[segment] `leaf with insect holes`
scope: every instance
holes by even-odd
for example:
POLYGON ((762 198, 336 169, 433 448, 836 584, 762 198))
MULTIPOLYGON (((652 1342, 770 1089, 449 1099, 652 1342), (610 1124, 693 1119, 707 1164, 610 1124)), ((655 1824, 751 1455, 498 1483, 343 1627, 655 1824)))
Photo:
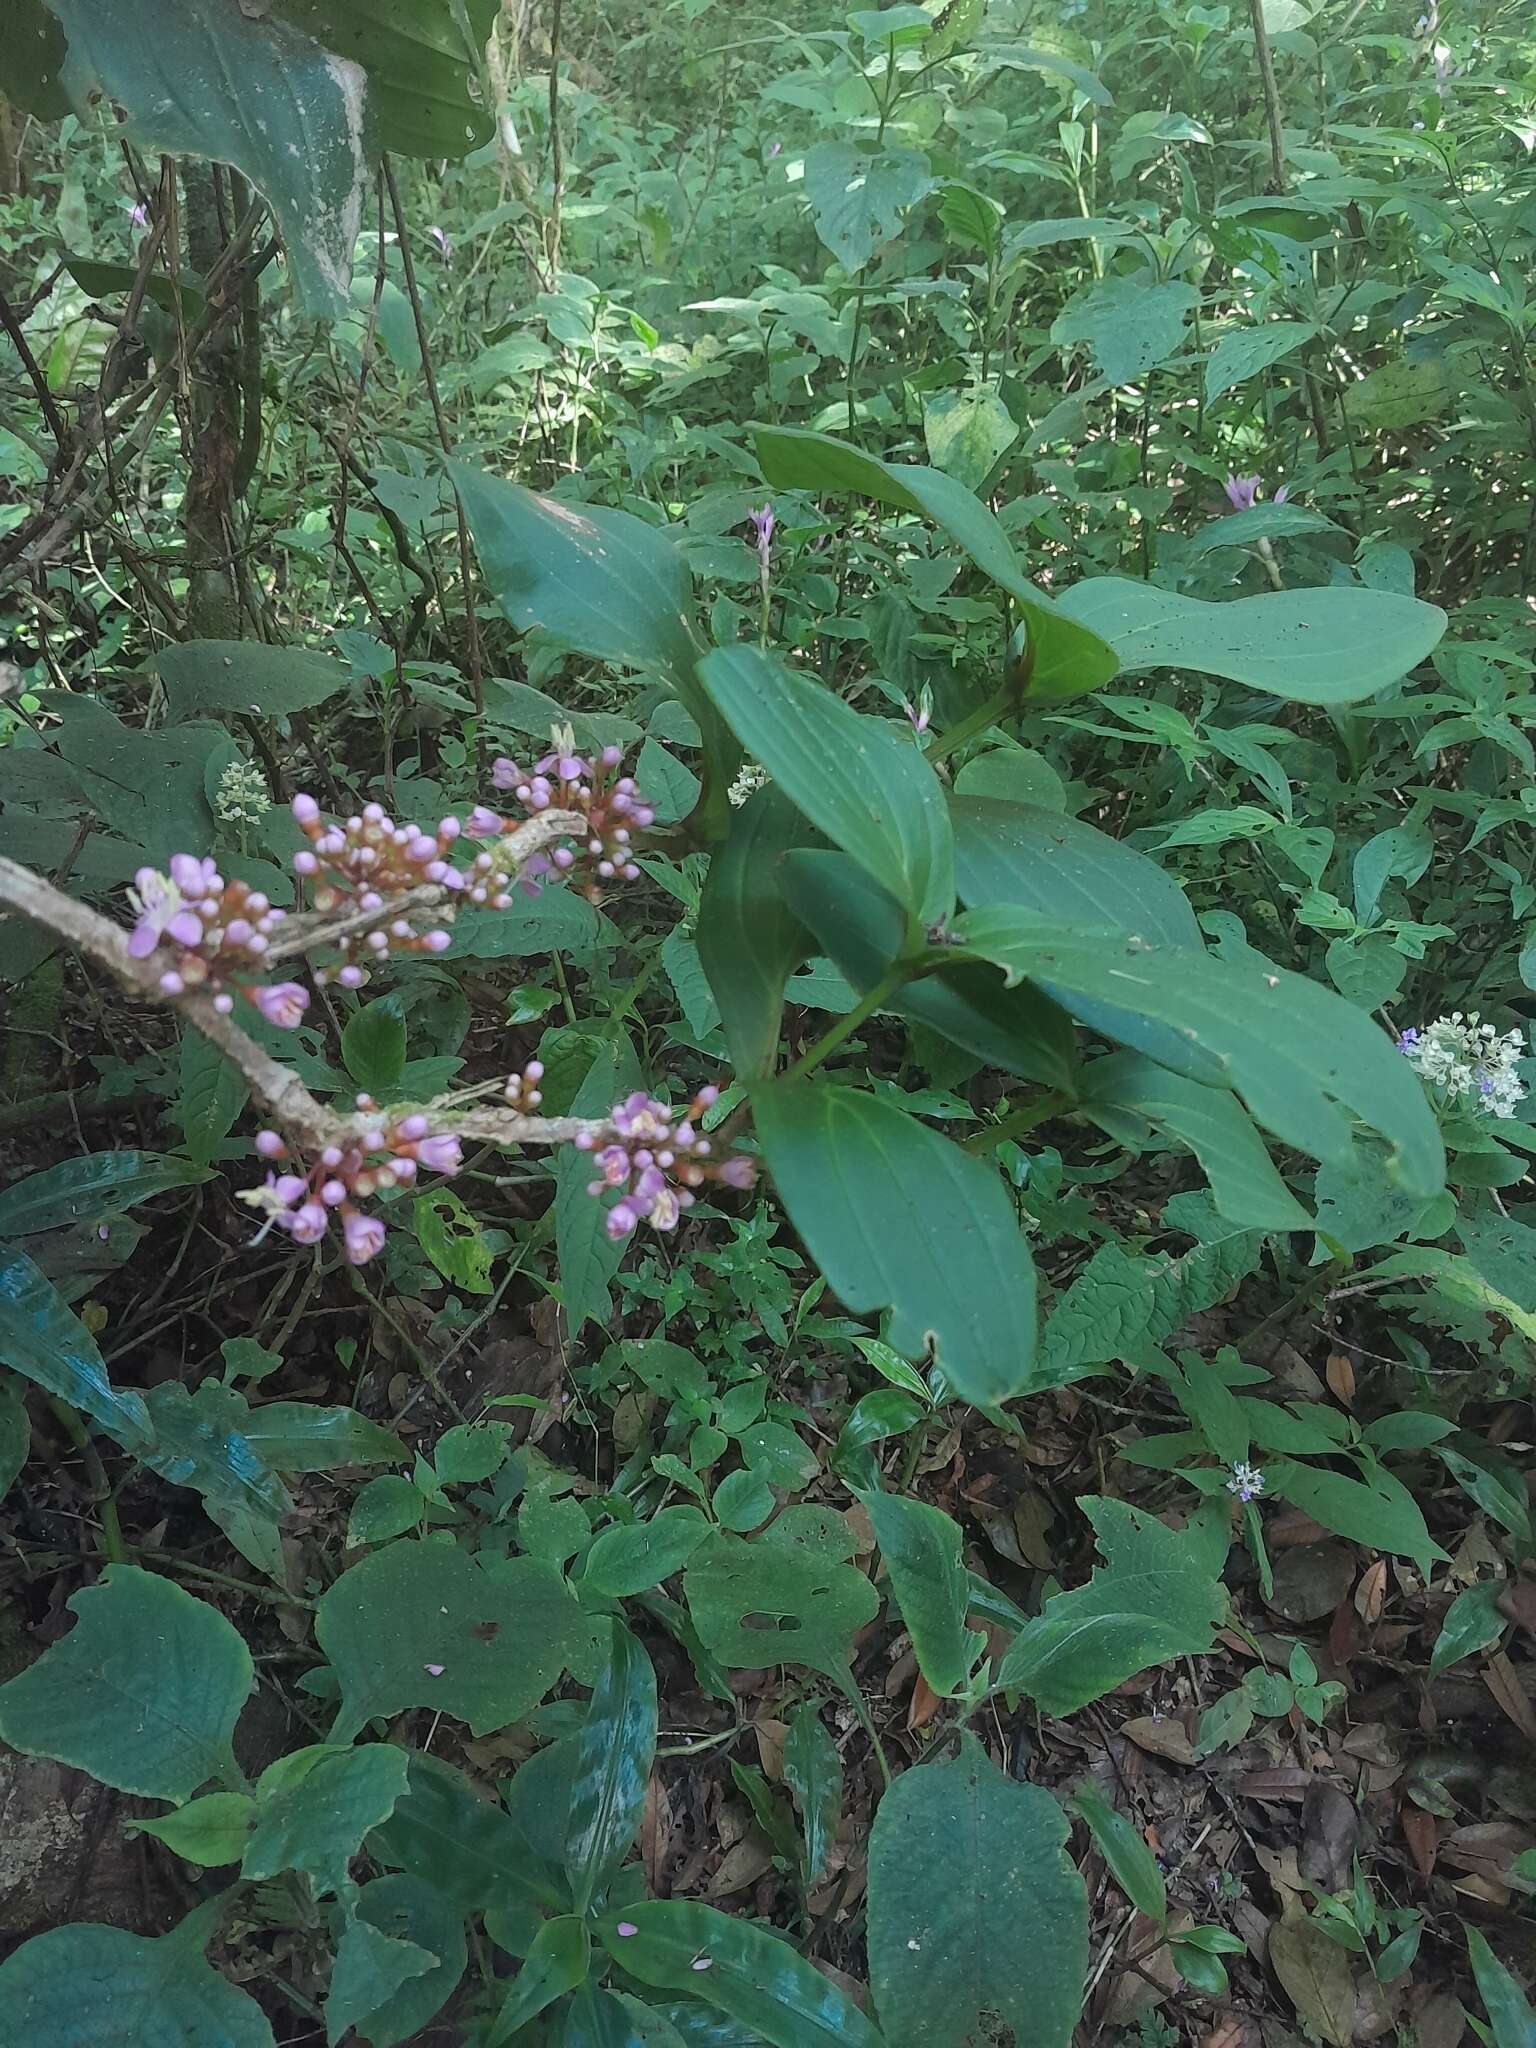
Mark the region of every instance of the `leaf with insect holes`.
POLYGON ((807 1665, 847 1686, 852 1638, 878 1612, 879 1598, 866 1576, 849 1563, 854 1541, 840 1517, 828 1510, 800 1504, 789 1508, 767 1529, 750 1541, 724 1533, 714 1536, 694 1556, 684 1573, 684 1591, 695 1627, 709 1652, 728 1668, 753 1668, 782 1663, 807 1665))

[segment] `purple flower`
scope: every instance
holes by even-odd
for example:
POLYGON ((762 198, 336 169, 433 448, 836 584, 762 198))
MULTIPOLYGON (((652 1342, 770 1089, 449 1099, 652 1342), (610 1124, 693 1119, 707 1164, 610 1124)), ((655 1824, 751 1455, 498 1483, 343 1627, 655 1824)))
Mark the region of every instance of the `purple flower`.
POLYGON ((760 510, 754 509, 749 510, 749 517, 755 533, 756 548, 761 569, 765 576, 769 568, 772 538, 775 530, 776 522, 771 502, 766 502, 760 510))
POLYGON ((772 161, 781 153, 783 146, 782 141, 776 139, 767 146, 765 157, 767 161, 772 161))
POLYGON ((462 1153, 459 1140, 451 1135, 433 1135, 418 1141, 415 1147, 415 1156, 420 1165, 431 1171, 449 1175, 456 1173, 462 1164, 462 1153))
POLYGON ((343 1229, 346 1258, 352 1265, 361 1265, 374 1257, 383 1245, 386 1227, 376 1218, 353 1211, 343 1213, 343 1229))
POLYGON ((252 988, 249 992, 253 1003, 267 1023, 279 1029, 294 1029, 299 1025, 309 1005, 309 993, 297 982, 284 982, 252 988))
POLYGON ((1228 501, 1234 511, 1251 509, 1255 504, 1258 487, 1261 480, 1259 476, 1239 477, 1229 474, 1223 489, 1228 501))
POLYGON ((137 202, 131 209, 129 215, 130 224, 136 228, 143 228, 147 226, 149 221, 148 209, 143 202, 137 202))
POLYGON ((426 229, 427 235, 436 245, 444 261, 451 262, 453 254, 453 246, 449 237, 443 228, 437 225, 432 225, 426 229))
POLYGON ((325 1234, 328 1220, 326 1209, 317 1201, 308 1201, 291 1213, 286 1226, 294 1241, 301 1244, 314 1244, 325 1234))
MULTIPOLYGON (((181 890, 171 878, 147 866, 136 870, 134 889, 129 892, 131 903, 137 914, 137 920, 127 943, 129 955, 140 959, 152 952, 163 936, 168 936, 179 945, 190 948, 200 944, 204 930, 202 922, 185 901, 181 890)), ((190 857, 177 856, 172 864, 174 869, 177 863, 190 857)))
POLYGON ((1289 485, 1283 484, 1273 492, 1272 503, 1278 506, 1287 503, 1289 496, 1289 485))
POLYGON ((1418 1029, 1414 1027, 1408 1027, 1400 1033, 1396 1042, 1396 1049, 1406 1054, 1418 1044, 1421 1035, 1418 1029))
POLYGON ((925 690, 921 707, 915 706, 908 700, 903 699, 903 710, 916 736, 921 737, 928 731, 931 718, 931 707, 925 690))

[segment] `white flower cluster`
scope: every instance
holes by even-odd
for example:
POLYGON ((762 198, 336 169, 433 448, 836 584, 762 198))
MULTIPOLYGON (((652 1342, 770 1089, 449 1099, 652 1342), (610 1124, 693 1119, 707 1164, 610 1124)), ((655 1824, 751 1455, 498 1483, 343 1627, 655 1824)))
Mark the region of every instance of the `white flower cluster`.
POLYGON ((766 784, 769 778, 765 769, 756 763, 745 763, 727 791, 729 804, 735 809, 744 806, 752 795, 766 784))
POLYGON ((1458 1010, 1421 1028, 1404 1030, 1397 1041, 1398 1047, 1425 1082, 1441 1091, 1450 1103, 1479 1109, 1498 1117, 1511 1117, 1527 1092, 1515 1069, 1525 1054, 1525 1042, 1517 1029, 1501 1036, 1491 1024, 1482 1023, 1478 1012, 1464 1014, 1458 1010))
POLYGON ((1226 1482, 1226 1490, 1240 1502, 1245 1503, 1263 1497, 1266 1485, 1265 1475, 1261 1469, 1243 1461, 1233 1463, 1230 1475, 1226 1482))
POLYGON ((212 806, 216 815, 221 821, 232 824, 252 823, 262 819, 271 803, 271 798, 263 773, 251 763, 238 759, 227 765, 220 778, 212 806))

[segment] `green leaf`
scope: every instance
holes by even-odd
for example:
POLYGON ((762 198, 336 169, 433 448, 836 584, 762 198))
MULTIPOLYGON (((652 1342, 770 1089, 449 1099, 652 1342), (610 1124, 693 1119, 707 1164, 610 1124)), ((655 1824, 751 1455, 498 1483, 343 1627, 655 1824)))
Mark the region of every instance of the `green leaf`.
POLYGON ((1106 641, 1068 618, 1024 576, 1006 532, 987 506, 956 480, 935 469, 913 464, 888 464, 835 437, 802 429, 758 426, 753 429, 757 455, 767 482, 774 488, 857 494, 897 510, 915 514, 942 527, 987 577, 1010 595, 1025 616, 1031 653, 1029 696, 1039 700, 1066 699, 1099 687, 1117 672, 1118 660, 1106 641))
POLYGON ((30 1449, 30 1426, 21 1389, 8 1377, 0 1377, 0 1503, 5 1497, 24 1466, 30 1449))
POLYGON ((331 1472, 350 1465, 405 1462, 409 1454, 395 1433, 348 1407, 322 1407, 306 1402, 271 1402, 249 1409, 241 1433, 264 1462, 280 1473, 331 1472))
POLYGON ((477 1736, 519 1720, 539 1702, 590 1640, 588 1625, 558 1570, 526 1556, 499 1560, 473 1555, 436 1543, 400 1539, 344 1572, 320 1599, 316 1614, 316 1638, 338 1676, 342 1701, 332 1740, 350 1741, 369 1719, 416 1706, 439 1708, 463 1719, 477 1736))
POLYGON ((1388 1170, 1397 1183, 1428 1199, 1443 1185, 1444 1155, 1437 1124, 1415 1075, 1374 1021, 1332 992, 1296 973, 1145 943, 1136 936, 1088 935, 1047 922, 1030 912, 997 907, 966 913, 951 927, 957 941, 1005 968, 1010 979, 1032 978, 1066 1009, 1089 1020, 1088 1003, 1096 1026, 1170 1064, 1169 1034, 1187 1048, 1177 1066, 1191 1078, 1232 1087, 1261 1126, 1324 1161, 1346 1157, 1353 1139, 1351 1114, 1381 1134, 1390 1147, 1388 1170), (1140 1046, 1137 1020, 1145 1020, 1159 1034, 1140 1046), (1114 1005, 1123 1015, 1106 1021, 1105 1005, 1114 1005))
MULTIPOLYGON (((576 1340, 588 1319, 603 1323, 610 1313, 609 1284, 624 1255, 625 1243, 606 1236, 604 1202, 586 1193, 593 1176, 590 1155, 564 1146, 556 1163, 555 1230, 557 1268, 570 1337, 576 1340)), ((639 1069, 628 1039, 621 1039, 599 1051, 570 1108, 573 1115, 589 1117, 604 1115, 639 1085, 639 1069)))
POLYGON ((1136 1053, 1122 1052, 1094 1062, 1083 1071, 1080 1099, 1086 1113, 1123 1142, 1136 1146, 1134 1119, 1126 1136, 1126 1119, 1115 1112, 1131 1110, 1192 1151, 1208 1177, 1218 1211, 1240 1227, 1292 1232, 1313 1227, 1311 1217, 1289 1190, 1271 1161, 1253 1124, 1231 1093, 1192 1081, 1136 1053))
POLYGON ((815 144, 804 156, 803 190, 812 207, 817 235, 847 272, 862 270, 877 248, 901 232, 904 211, 922 199, 934 184, 926 157, 915 150, 892 148, 862 149, 850 142, 826 141, 815 144))
POLYGON ((725 842, 712 853, 701 897, 696 935, 699 956, 719 1010, 737 1074, 745 1081, 770 1072, 777 1052, 786 979, 814 950, 809 937, 784 900, 779 873, 786 850, 804 843, 808 835, 804 820, 782 791, 770 786, 757 791, 733 816, 725 842))
POLYGON ((1474 1978, 1491 2026, 1494 2048, 1536 2048, 1536 2014, 1511 1973, 1493 1952, 1483 1935, 1476 1928, 1466 1927, 1465 1932, 1474 1978))
POLYGON ((957 1756, 904 1771, 881 1800, 870 1838, 868 1939, 871 1989, 888 2036, 904 2048, 968 2048, 1007 2029, 1017 2048, 1066 2048, 1081 2008, 1087 1961, 1087 1910, 1083 1883, 1064 1852, 1069 1827, 1055 1799, 1042 1788, 1010 1780, 995 1768, 973 1736, 961 1734, 957 1756), (1029 1942, 1029 1966, 1020 1967, 1020 1942, 1029 1942))
POLYGON ((1311 340, 1320 331, 1312 322, 1277 320, 1232 329, 1221 335, 1205 361, 1205 399, 1207 404, 1261 371, 1267 369, 1311 340))
POLYGON ((248 1793, 220 1791, 192 1800, 161 1819, 126 1823, 133 1831, 153 1835, 183 1859, 209 1869, 240 1861, 254 1822, 257 1804, 248 1793))
POLYGON ((200 1951, 210 1931, 206 1910, 200 1908, 170 1934, 154 1940, 105 1925, 74 1924, 53 1928, 25 1943, 0 1966, 0 2006, 21 2048, 169 2048, 275 2048, 270 2024, 253 1998, 214 1972, 200 1951))
POLYGON ((493 1255, 480 1224, 450 1187, 438 1186, 414 1198, 411 1210, 412 1229, 434 1267, 454 1286, 470 1294, 485 1295, 495 1292, 490 1273, 493 1255))
POLYGON ((1167 1915, 1166 1887, 1156 1858, 1133 1823, 1106 1802, 1090 1785, 1084 1784, 1073 1796, 1069 1804, 1086 1822, 1112 1876, 1128 1900, 1146 1917, 1161 1923, 1167 1915))
POLYGON ((312 1745, 279 1757, 257 1780, 255 1822, 243 1855, 241 1874, 247 1880, 271 1879, 288 1870, 310 1878, 317 1896, 346 1893, 349 1863, 369 1831, 387 1819, 407 1787, 406 1751, 389 1744, 372 1742, 355 1748, 325 1744, 312 1745))
POLYGON ((794 1662, 820 1671, 847 1688, 851 1639, 878 1611, 879 1599, 868 1579, 849 1563, 853 1540, 841 1518, 827 1510, 800 1504, 789 1508, 768 1528, 751 1540, 719 1532, 695 1554, 684 1575, 684 1591, 693 1622, 707 1649, 728 1669, 755 1668, 794 1662))
POLYGON ((969 1576, 962 1560, 963 1533, 952 1517, 923 1501, 878 1490, 855 1490, 869 1516, 922 1676, 939 1697, 959 1697, 987 1640, 964 1626, 969 1603, 969 1576))
MULTIPOLYGON (((1076 1066, 1073 1025, 1061 1009, 1028 985, 1007 989, 990 970, 961 963, 908 982, 891 994, 882 1008, 923 1024, 1000 1070, 1073 1092, 1076 1066)), ((886 974, 903 947, 905 921, 899 904, 846 855, 797 848, 783 856, 783 890, 792 910, 809 926, 831 960, 862 995, 886 974)))
POLYGON ((933 1351, 957 1394, 982 1406, 1029 1391, 1036 1330, 1034 1272, 1010 1199, 994 1171, 887 1101, 847 1087, 803 1080, 763 1085, 752 1093, 756 1129, 785 1207, 832 1289, 854 1314, 890 1308, 889 1344, 911 1360, 933 1351))
POLYGON ((386 1104, 394 1099, 405 1067, 406 1051, 406 1028, 401 998, 392 994, 363 1005, 351 1017, 341 1032, 341 1054, 346 1070, 359 1089, 386 1104))
POLYGON ((774 2048, 881 2048, 881 2036, 847 1995, 784 1942, 750 1923, 688 1901, 668 1900, 629 1905, 598 1923, 597 1936, 622 1970, 642 1983, 687 1994, 721 2010, 774 2048), (621 1935, 620 1926, 635 1930, 621 1935))
POLYGON ((347 308, 353 249, 369 170, 364 138, 367 93, 364 76, 278 19, 224 7, 210 10, 196 0, 158 0, 154 37, 141 35, 113 0, 49 0, 69 39, 72 77, 83 85, 90 72, 109 98, 128 111, 127 135, 146 150, 195 155, 235 166, 265 195, 278 219, 299 292, 312 314, 338 317, 347 308))
POLYGON ((657 1703, 655 1675, 645 1650, 619 1621, 610 1624, 609 1659, 593 1690, 582 1729, 570 1801, 566 1860, 575 1911, 583 1914, 606 1892, 639 1830, 657 1738, 657 1703))
POLYGON ((0 1738, 26 1755, 46 1756, 79 1768, 120 1791, 181 1802, 213 1778, 238 1778, 231 1747, 233 1728, 254 1682, 251 1657, 238 1633, 216 1609, 170 1582, 136 1567, 112 1563, 98 1582, 72 1595, 68 1605, 77 1618, 75 1628, 0 1690, 0 1738))
POLYGON ((406 1980, 383 2004, 355 2025, 372 2048, 397 2048, 397 2044, 414 2042, 451 1995, 463 1974, 467 1957, 465 1933, 459 1909, 448 1897, 413 1874, 381 1877, 364 1886, 358 1896, 356 1916, 393 1940, 409 1942, 437 1959, 434 1969, 406 1980))
POLYGON ((1085 343, 1102 378, 1116 387, 1133 381, 1177 351, 1184 341, 1186 316, 1199 302, 1199 291, 1181 280, 1147 284, 1134 277, 1112 276, 1088 287, 1057 316, 1050 330, 1052 341, 1062 348, 1085 343))
POLYGON ((72 111, 69 96, 60 82, 60 72, 67 54, 67 42, 57 20, 41 0, 18 0, 7 21, 5 45, 0 57, 0 91, 16 105, 44 121, 56 121, 72 111))
POLYGON ((476 1912, 514 1898, 546 1909, 564 1903, 530 1861, 525 1840, 501 1806, 481 1796, 463 1772, 425 1752, 408 1753, 408 1784, 389 1817, 369 1838, 369 1853, 378 1860, 400 1865, 455 1902, 463 1912, 476 1912))
MULTIPOLYGON (((559 2042, 561 2048, 689 2048, 687 2043, 663 2012, 626 1993, 618 1993, 598 1987, 590 1978, 574 1992, 559 2042)), ((694 2008, 708 2019, 707 2008, 694 2008)))
POLYGON ((1044 755, 1031 748, 1007 744, 970 758, 956 773, 953 785, 956 795, 993 798, 1011 804, 1028 804, 1063 815, 1068 808, 1062 777, 1044 755))
POLYGON ((937 393, 924 404, 923 424, 926 447, 934 467, 955 478, 968 489, 979 491, 1001 458, 1019 437, 1019 428, 997 390, 984 386, 937 393))
POLYGON ((178 722, 203 714, 252 716, 267 719, 285 718, 320 705, 348 686, 351 673, 344 663, 304 648, 271 646, 255 641, 206 640, 170 644, 157 651, 149 665, 164 684, 170 715, 178 722))
POLYGON ((137 1151, 91 1153, 30 1176, 0 1193, 0 1237, 18 1237, 115 1214, 167 1189, 207 1180, 208 1172, 183 1160, 137 1151))
POLYGON ((1403 1484, 1379 1466, 1373 1467, 1368 1481, 1282 1458, 1265 1466, 1267 1486, 1332 1531, 1352 1541, 1413 1559, 1428 1577, 1430 1560, 1446 1558, 1446 1553, 1430 1538, 1419 1506, 1403 1484))
POLYGON ((1075 818, 1035 805, 974 796, 951 798, 959 891, 967 906, 1014 904, 1066 924, 1136 933, 1156 944, 1200 950, 1203 942, 1194 911, 1179 884, 1147 856, 1075 818))
POLYGON ((194 1029, 183 1031, 179 1052, 178 1090, 169 1113, 172 1121, 182 1130, 188 1155, 200 1169, 215 1159, 249 1098, 249 1085, 237 1067, 194 1029))
POLYGON ((583 1591, 612 1599, 627 1598, 654 1588, 683 1567, 709 1533, 709 1524, 700 1510, 687 1504, 664 1508, 641 1523, 609 1527, 599 1534, 588 1550, 580 1584, 583 1591))
POLYGON ((979 250, 988 255, 995 255, 1000 238, 1003 210, 998 202, 974 187, 952 179, 944 185, 937 207, 938 215, 949 239, 958 248, 979 250))
POLYGON ((589 1929, 576 1917, 566 1916, 547 1921, 538 1931, 507 1996, 485 2035, 486 2048, 501 2048, 556 1999, 576 1987, 587 1977, 590 1965, 591 1943, 589 1929))
POLYGON ((368 1483, 353 1497, 347 1526, 346 1547, 352 1549, 384 1543, 419 1526, 425 1506, 423 1497, 411 1480, 402 1475, 391 1474, 380 1477, 368 1483))
POLYGON ((443 1433, 433 1450, 433 1465, 439 1481, 452 1484, 477 1483, 490 1478, 504 1463, 508 1454, 511 1436, 511 1425, 498 1422, 455 1425, 443 1433))
POLYGON ((1452 1602, 1447 1610, 1431 1654, 1429 1674, 1432 1679, 1465 1657, 1491 1646, 1501 1639, 1508 1622, 1498 1603, 1506 1588, 1501 1580, 1486 1580, 1465 1588, 1452 1602))
POLYGON ((361 2025, 410 1979, 435 1969, 439 1958, 416 1945, 384 1934, 367 1921, 355 1918, 348 1919, 338 1943, 325 2005, 326 2037, 333 2048, 354 2025, 361 2025))
POLYGON ((130 1450, 146 1447, 153 1432, 141 1395, 111 1388, 103 1358, 89 1332, 37 1266, 21 1252, 0 1245, 0 1363, 67 1402, 130 1450))
POLYGON ((369 131, 377 146, 408 157, 459 160, 492 138, 490 112, 478 102, 477 54, 490 35, 495 0, 470 0, 463 15, 438 0, 411 0, 404 7, 395 0, 274 0, 275 11, 326 48, 363 67, 367 75, 369 131))
POLYGON ((1059 608, 1109 641, 1125 674, 1167 667, 1220 676, 1288 700, 1325 705, 1354 703, 1401 679, 1429 654, 1445 633, 1446 615, 1435 606, 1385 591, 1344 585, 1274 591, 1214 604, 1138 581, 1111 576, 1090 578, 1073 586, 1058 599, 1059 608))
POLYGON ((746 750, 760 760, 775 783, 808 820, 834 840, 876 880, 899 895, 910 912, 926 924, 948 914, 954 903, 952 835, 940 783, 918 747, 898 734, 894 723, 859 714, 824 687, 755 649, 744 645, 712 652, 697 664, 702 684, 746 750))
POLYGON ((1045 1713, 1059 1716, 1077 1711, 1150 1664, 1207 1651, 1227 1603, 1219 1576, 1229 1546, 1224 1502, 1206 1503, 1178 1534, 1149 1514, 1113 1499, 1088 1499, 1080 1502, 1094 1525, 1105 1560, 1085 1586, 1052 1597, 1008 1649, 996 1676, 999 1688, 1025 1692, 1045 1713))
POLYGON ((1344 386, 1342 403, 1351 426, 1370 432, 1392 432, 1424 422, 1447 408, 1456 391, 1447 361, 1437 356, 1413 360, 1406 358, 1383 364, 1344 386))
POLYGON ((799 1811, 804 1839, 803 1889, 809 1893, 821 1878, 836 1835, 842 1804, 842 1765, 837 1746, 822 1720, 819 1701, 806 1698, 795 1711, 785 1742, 782 1760, 783 1779, 799 1811))
POLYGON ((773 1511, 775 1496, 767 1480, 751 1470, 738 1470, 727 1475, 715 1489, 711 1502, 712 1511, 725 1529, 742 1533, 749 1532, 764 1522, 773 1511))

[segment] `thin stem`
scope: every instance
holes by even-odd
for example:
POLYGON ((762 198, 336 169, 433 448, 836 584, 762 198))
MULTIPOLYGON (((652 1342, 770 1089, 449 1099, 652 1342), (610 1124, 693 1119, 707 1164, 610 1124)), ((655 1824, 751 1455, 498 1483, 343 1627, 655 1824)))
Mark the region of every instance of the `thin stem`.
POLYGON ((924 750, 929 763, 936 763, 947 758, 977 734, 994 725, 1008 709, 1017 694, 1012 686, 1005 683, 990 697, 943 734, 936 737, 924 750))
POLYGON ((1282 195, 1289 189, 1285 163, 1280 98, 1263 13, 1263 0, 1250 0, 1250 19, 1255 42, 1270 142, 1271 158, 1271 191, 1282 195))
POLYGON ((1020 1108, 993 1125, 964 1141, 963 1149, 974 1152, 985 1152, 998 1143, 1024 1134, 1055 1116, 1070 1111, 1072 1107, 1071 1099, 1060 1090, 1051 1090, 1036 1102, 1020 1108))
POLYGON ((100 1511, 102 1553, 107 1563, 127 1563, 129 1557, 109 1479, 102 1460, 81 1417, 71 1405, 61 1398, 49 1395, 48 1404, 81 1455, 92 1490, 93 1501, 100 1511))
POLYGON ((798 1079, 813 1071, 882 1006, 911 976, 911 969, 898 961, 866 993, 854 1007, 836 1022, 780 1076, 781 1081, 798 1079))

